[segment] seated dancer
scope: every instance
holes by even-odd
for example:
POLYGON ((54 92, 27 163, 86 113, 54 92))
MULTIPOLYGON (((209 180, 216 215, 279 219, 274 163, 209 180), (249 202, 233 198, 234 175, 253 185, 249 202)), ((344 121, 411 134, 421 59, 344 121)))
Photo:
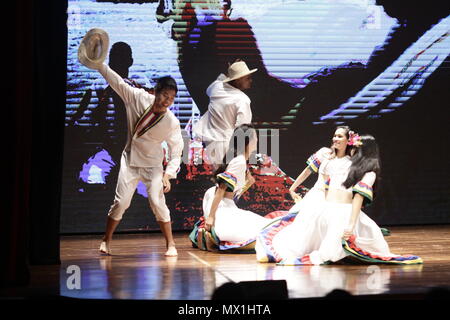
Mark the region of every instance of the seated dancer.
MULTIPOLYGON (((350 127, 346 126, 338 126, 335 131, 333 138, 333 144, 330 148, 324 147, 319 150, 308 158, 306 162, 307 166, 300 174, 290 188, 289 192, 296 204, 289 210, 289 213, 295 213, 301 211, 302 208, 307 211, 305 207, 308 204, 312 204, 316 207, 319 201, 325 201, 325 190, 324 186, 323 175, 319 173, 319 168, 322 163, 335 157, 336 154, 337 142, 344 137, 349 138, 350 127), (308 192, 304 199, 295 192, 296 188, 306 180, 312 173, 318 173, 318 178, 313 187, 308 192)), ((352 146, 340 144, 341 148, 345 148, 345 153, 348 157, 352 152, 352 146)))
POLYGON ((189 237, 195 246, 202 250, 219 251, 232 249, 253 250, 256 236, 261 229, 273 220, 259 215, 253 212, 238 208, 235 202, 255 181, 247 170, 247 164, 250 154, 256 150, 257 142, 256 130, 249 124, 243 124, 236 128, 228 149, 221 166, 215 171, 215 179, 216 185, 206 190, 203 200, 203 207, 204 215, 196 224, 189 237), (227 165, 225 160, 234 157, 227 165), (241 139, 245 139, 245 143, 240 143, 241 139), (234 146, 237 141, 237 148, 234 146))
MULTIPOLYGON (((286 250, 274 252, 273 248, 281 248, 281 243, 274 244, 271 238, 267 236, 275 226, 268 226, 259 234, 257 250, 268 250, 272 260, 277 262, 281 265, 319 265, 338 261, 348 256, 361 261, 375 263, 404 264, 412 264, 423 263, 422 259, 416 256, 401 256, 391 253, 380 229, 374 221, 361 211, 361 206, 370 204, 373 199, 373 187, 377 185, 377 178, 380 173, 380 169, 378 147, 374 138, 370 135, 360 136, 350 132, 349 144, 357 147, 354 155, 350 158, 344 154, 344 150, 338 149, 336 157, 328 161, 321 168, 327 185, 326 200, 320 213, 315 215, 313 219, 305 220, 302 229, 310 231, 294 245, 290 245, 286 250)), ((344 138, 340 143, 347 143, 344 138)))
POLYGON ((338 126, 335 131, 332 140, 331 148, 323 147, 307 159, 307 167, 303 170, 289 189, 290 194, 296 203, 289 211, 289 214, 274 221, 270 228, 264 229, 267 233, 270 229, 270 246, 275 246, 271 248, 264 245, 260 246, 269 239, 264 238, 269 236, 264 233, 259 235, 259 239, 256 244, 257 248, 257 260, 263 262, 278 261, 282 259, 277 256, 291 255, 291 251, 295 251, 299 242, 305 237, 310 237, 313 230, 308 227, 308 220, 314 221, 315 215, 320 213, 325 201, 326 190, 325 179, 322 169, 326 162, 336 157, 336 154, 345 154, 344 161, 350 161, 349 159, 354 147, 348 144, 350 128, 347 126, 338 126), (296 188, 309 177, 312 173, 317 173, 318 175, 316 182, 303 198, 295 192, 296 188))

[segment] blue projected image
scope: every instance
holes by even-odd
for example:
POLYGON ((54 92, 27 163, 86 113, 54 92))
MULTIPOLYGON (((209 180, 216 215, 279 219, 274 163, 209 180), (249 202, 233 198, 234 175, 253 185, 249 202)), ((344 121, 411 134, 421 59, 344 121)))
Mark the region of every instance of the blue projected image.
MULTIPOLYGON (((174 222, 173 229, 187 230, 201 214, 201 198, 209 183, 209 170, 196 165, 195 158, 204 151, 190 129, 208 109, 207 87, 236 59, 244 59, 250 68, 259 68, 253 75, 253 87, 245 92, 250 97, 254 124, 261 129, 280 129, 280 160, 275 170, 285 185, 290 184, 303 165, 303 160, 319 147, 329 144, 330 135, 336 125, 345 124, 376 136, 383 154, 384 174, 383 201, 374 204, 374 216, 387 223, 420 223, 430 209, 435 221, 447 221, 446 209, 449 205, 443 192, 450 177, 440 168, 418 170, 427 160, 427 153, 438 151, 436 158, 445 163, 447 155, 423 136, 422 159, 411 152, 417 147, 408 138, 408 131, 414 124, 423 129, 444 130, 439 114, 447 102, 450 43, 450 12, 428 3, 409 9, 403 0, 396 5, 384 0, 209 0, 153 0, 145 1, 69 0, 68 15, 67 88, 66 102, 64 167, 61 232, 102 231, 107 208, 112 204, 122 150, 127 138, 127 124, 123 101, 107 84, 98 72, 81 65, 77 58, 78 46, 88 30, 95 27, 104 29, 108 33, 111 46, 106 62, 131 85, 151 92, 156 78, 170 74, 177 82, 179 91, 171 108, 190 138, 188 164, 182 164, 174 191, 166 195, 174 222), (407 170, 419 171, 412 184, 407 170), (426 112, 428 104, 433 105, 436 119, 426 112), (410 167, 400 168, 393 163, 409 163, 410 167)), ((140 183, 124 229, 157 229, 156 223, 149 221, 145 186, 140 183)), ((291 201, 287 194, 267 195, 268 202, 265 206, 247 202, 248 208, 263 214, 275 209, 283 210, 291 201)))

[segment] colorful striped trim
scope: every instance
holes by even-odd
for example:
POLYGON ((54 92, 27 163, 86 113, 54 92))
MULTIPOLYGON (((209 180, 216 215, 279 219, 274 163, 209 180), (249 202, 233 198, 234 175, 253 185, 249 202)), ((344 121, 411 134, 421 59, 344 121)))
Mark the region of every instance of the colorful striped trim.
POLYGON ((220 241, 219 246, 220 251, 231 250, 233 249, 239 251, 249 251, 249 253, 255 253, 254 249, 255 249, 256 238, 254 238, 249 240, 240 242, 238 242, 220 241))
POLYGON ((324 181, 324 189, 327 190, 329 189, 330 182, 330 178, 328 177, 329 178, 324 181))
POLYGON ((237 183, 237 181, 236 177, 232 174, 226 171, 221 173, 216 176, 218 182, 222 182, 226 184, 227 188, 227 190, 225 191, 233 192, 236 187, 237 183))
POLYGON ((360 181, 352 188, 353 193, 358 193, 364 197, 364 201, 363 205, 366 206, 370 205, 373 201, 373 191, 372 187, 360 181))
POLYGON ((406 255, 391 257, 384 257, 370 253, 358 247, 355 243, 355 236, 353 236, 348 240, 342 240, 342 245, 345 252, 349 254, 354 258, 360 261, 369 263, 392 264, 421 264, 424 262, 420 257, 412 255, 406 255))
POLYGON ((299 258, 286 258, 288 259, 284 259, 276 263, 276 265, 281 266, 291 266, 304 265, 299 258))
POLYGON ((202 241, 199 241, 198 237, 199 233, 199 230, 202 225, 202 229, 204 224, 204 219, 205 218, 201 217, 200 218, 195 224, 193 229, 189 235, 189 239, 191 240, 193 247, 200 248, 198 249, 206 250, 206 246, 205 248, 202 248, 202 241))
POLYGON ((132 133, 136 133, 137 129, 147 118, 153 114, 151 111, 151 106, 147 108, 138 120, 134 128, 134 132, 132 133))
POLYGON ((263 251, 262 253, 267 257, 260 261, 270 262, 278 262, 282 260, 281 255, 280 257, 273 246, 273 240, 276 234, 285 227, 292 223, 297 215, 297 213, 288 213, 288 214, 275 220, 267 226, 261 230, 257 237, 258 242, 263 251))
POLYGON ((134 129, 133 135, 137 133, 137 136, 140 137, 150 129, 153 127, 163 119, 165 115, 165 113, 164 113, 157 115, 154 113, 150 111, 152 107, 149 107, 140 118, 135 126, 135 131, 134 129), (141 125, 147 121, 148 119, 148 122, 141 129, 141 125))
POLYGON ((312 172, 317 173, 321 164, 321 162, 317 156, 318 155, 314 154, 310 156, 306 162, 308 166, 308 167, 312 172))
MULTIPOLYGON (((255 238, 240 242, 220 241, 215 232, 214 227, 210 233, 210 234, 214 243, 215 243, 220 251, 224 251, 228 250, 235 251, 243 253, 255 253, 256 238, 255 238)), ((202 215, 195 224, 193 229, 189 235, 189 239, 191 240, 193 247, 198 248, 201 250, 207 250, 206 245, 206 241, 205 220, 202 215)), ((282 218, 289 213, 286 211, 274 211, 264 216, 265 218, 270 219, 277 217, 282 218)), ((295 218, 296 214, 292 214, 295 218)))
POLYGON ((306 265, 313 265, 313 264, 310 259, 310 255, 306 255, 301 258, 298 258, 284 259, 281 261, 276 264, 278 265, 283 266, 287 266, 306 265))
MULTIPOLYGON (((191 240, 193 247, 197 248, 201 250, 207 251, 206 241, 207 241, 206 237, 208 236, 205 227, 205 220, 203 216, 199 218, 199 219, 195 224, 193 229, 189 235, 189 239, 191 240)), ((209 234, 211 237, 213 243, 218 247, 219 247, 219 245, 220 241, 215 232, 214 228, 213 227, 211 231, 209 234)))

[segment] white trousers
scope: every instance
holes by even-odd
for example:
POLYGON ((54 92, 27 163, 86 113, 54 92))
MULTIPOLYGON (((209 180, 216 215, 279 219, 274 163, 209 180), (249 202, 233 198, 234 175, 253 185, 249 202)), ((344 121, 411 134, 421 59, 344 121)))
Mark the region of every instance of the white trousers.
POLYGON ((108 216, 115 220, 121 220, 125 210, 129 207, 139 181, 142 181, 145 185, 147 190, 149 205, 155 216, 157 221, 164 222, 170 222, 170 212, 165 202, 165 197, 163 191, 163 185, 162 181, 163 175, 163 167, 130 167, 125 151, 122 155, 119 174, 116 189, 114 202, 109 211, 108 216))

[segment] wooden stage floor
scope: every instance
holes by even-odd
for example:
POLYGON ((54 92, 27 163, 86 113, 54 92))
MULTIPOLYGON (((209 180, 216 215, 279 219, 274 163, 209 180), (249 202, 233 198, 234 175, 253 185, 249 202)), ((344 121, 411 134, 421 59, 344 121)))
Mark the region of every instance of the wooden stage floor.
POLYGON ((179 256, 174 258, 164 258, 164 243, 161 233, 116 235, 112 247, 114 256, 102 256, 97 252, 101 236, 61 236, 61 266, 51 269, 51 266, 32 267, 32 286, 36 288, 48 286, 52 274, 59 279, 59 295, 67 297, 98 299, 157 299, 180 300, 208 300, 216 288, 227 282, 286 279, 288 287, 289 299, 322 297, 334 289, 343 289, 354 295, 407 294, 424 294, 434 287, 450 287, 450 225, 438 226, 407 226, 390 228, 393 235, 386 237, 392 252, 400 254, 414 254, 422 257, 425 264, 406 266, 372 265, 287 266, 277 266, 273 264, 263 264, 256 262, 254 254, 220 254, 201 251, 192 247, 186 233, 175 233, 179 256), (69 289, 67 284, 71 282, 68 266, 78 266, 81 274, 81 289, 69 289))

